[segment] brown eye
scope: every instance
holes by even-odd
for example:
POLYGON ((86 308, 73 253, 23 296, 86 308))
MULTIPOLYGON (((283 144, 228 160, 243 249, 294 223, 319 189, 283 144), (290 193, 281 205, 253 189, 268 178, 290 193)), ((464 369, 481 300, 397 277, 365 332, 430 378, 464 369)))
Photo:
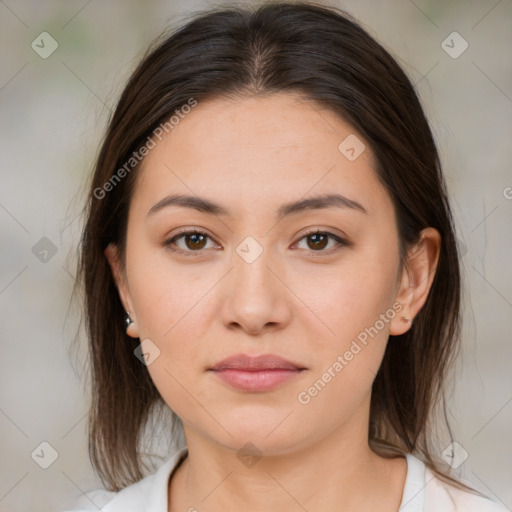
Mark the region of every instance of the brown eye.
POLYGON ((200 253, 206 247, 208 239, 212 240, 207 234, 197 231, 187 231, 181 233, 166 241, 164 245, 172 251, 188 255, 197 255, 192 253, 200 253), (182 241, 185 243, 177 243, 182 241))
POLYGON ((201 249, 204 248, 206 238, 203 234, 197 233, 193 233, 191 234, 185 234, 184 237, 185 243, 187 247, 193 250, 201 249))
POLYGON ((316 230, 316 231, 307 234, 298 241, 298 246, 302 240, 307 240, 305 250, 309 250, 311 252, 323 253, 328 254, 339 249, 344 246, 349 246, 348 242, 333 233, 316 230), (330 245, 328 244, 334 242, 330 245))
POLYGON ((308 235, 306 238, 312 243, 308 243, 308 246, 312 249, 316 250, 317 249, 324 249, 327 245, 329 238, 327 235, 319 233, 315 233, 311 235, 308 235))
MULTIPOLYGON (((168 240, 163 244, 170 250, 188 256, 198 256, 202 254, 206 248, 208 240, 212 240, 210 236, 205 233, 197 231, 185 231, 168 240)), ((299 240, 298 245, 303 239, 307 240, 307 244, 306 251, 324 254, 329 254, 339 249, 344 246, 349 246, 348 242, 332 233, 317 230, 307 234, 299 240), (329 246, 330 241, 334 243, 329 246)))

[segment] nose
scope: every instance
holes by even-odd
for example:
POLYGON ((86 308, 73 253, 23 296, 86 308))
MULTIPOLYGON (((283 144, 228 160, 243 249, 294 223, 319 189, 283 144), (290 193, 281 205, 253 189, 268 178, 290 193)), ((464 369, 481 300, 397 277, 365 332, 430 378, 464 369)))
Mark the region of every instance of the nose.
POLYGON ((282 330, 291 320, 290 299, 291 292, 286 285, 286 279, 276 260, 271 258, 270 250, 264 249, 253 261, 245 256, 243 252, 234 252, 232 259, 232 270, 224 280, 224 299, 221 310, 221 318, 225 326, 230 330, 240 329, 251 335, 257 335, 265 332, 282 330))

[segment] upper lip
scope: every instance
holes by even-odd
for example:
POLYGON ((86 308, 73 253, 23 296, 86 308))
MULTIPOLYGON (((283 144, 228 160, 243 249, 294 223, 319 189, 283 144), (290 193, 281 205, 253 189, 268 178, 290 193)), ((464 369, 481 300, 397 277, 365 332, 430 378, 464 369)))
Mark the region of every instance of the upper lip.
POLYGON ((231 356, 221 361, 209 369, 211 370, 218 371, 228 369, 233 369, 249 371, 256 371, 270 369, 301 370, 306 368, 302 366, 275 355, 262 355, 255 357, 242 354, 236 354, 238 355, 231 356))

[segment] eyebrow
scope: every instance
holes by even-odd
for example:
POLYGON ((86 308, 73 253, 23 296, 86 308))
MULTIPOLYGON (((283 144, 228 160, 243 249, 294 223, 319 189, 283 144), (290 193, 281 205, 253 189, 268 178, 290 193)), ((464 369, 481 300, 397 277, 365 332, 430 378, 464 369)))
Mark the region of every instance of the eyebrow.
MULTIPOLYGON (((358 202, 348 198, 340 194, 326 194, 316 196, 282 205, 277 211, 276 216, 278 220, 292 214, 296 214, 300 212, 330 208, 346 208, 359 211, 365 214, 368 214, 367 210, 358 202)), ((212 215, 229 217, 233 215, 228 209, 208 199, 197 196, 178 194, 173 194, 165 197, 152 206, 147 215, 148 217, 168 207, 175 206, 189 208, 212 215)))

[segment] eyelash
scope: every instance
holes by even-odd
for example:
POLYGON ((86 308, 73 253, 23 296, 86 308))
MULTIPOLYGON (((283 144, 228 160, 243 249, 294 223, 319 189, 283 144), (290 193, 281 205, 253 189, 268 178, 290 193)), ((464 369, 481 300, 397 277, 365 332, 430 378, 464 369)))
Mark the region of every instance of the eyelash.
MULTIPOLYGON (((164 242, 164 246, 168 248, 171 252, 181 254, 188 257, 197 257, 204 254, 205 249, 201 249, 196 251, 188 250, 187 251, 177 248, 173 244, 179 239, 187 235, 195 235, 193 234, 203 235, 211 239, 209 235, 203 232, 196 230, 189 230, 187 231, 182 231, 170 239, 164 242)), ((331 254, 341 249, 342 247, 349 246, 349 242, 338 236, 327 231, 322 231, 317 229, 304 234, 298 241, 299 242, 305 238, 314 235, 326 235, 337 242, 337 246, 331 248, 327 250, 321 250, 317 251, 311 250, 313 257, 317 257, 331 254)))

